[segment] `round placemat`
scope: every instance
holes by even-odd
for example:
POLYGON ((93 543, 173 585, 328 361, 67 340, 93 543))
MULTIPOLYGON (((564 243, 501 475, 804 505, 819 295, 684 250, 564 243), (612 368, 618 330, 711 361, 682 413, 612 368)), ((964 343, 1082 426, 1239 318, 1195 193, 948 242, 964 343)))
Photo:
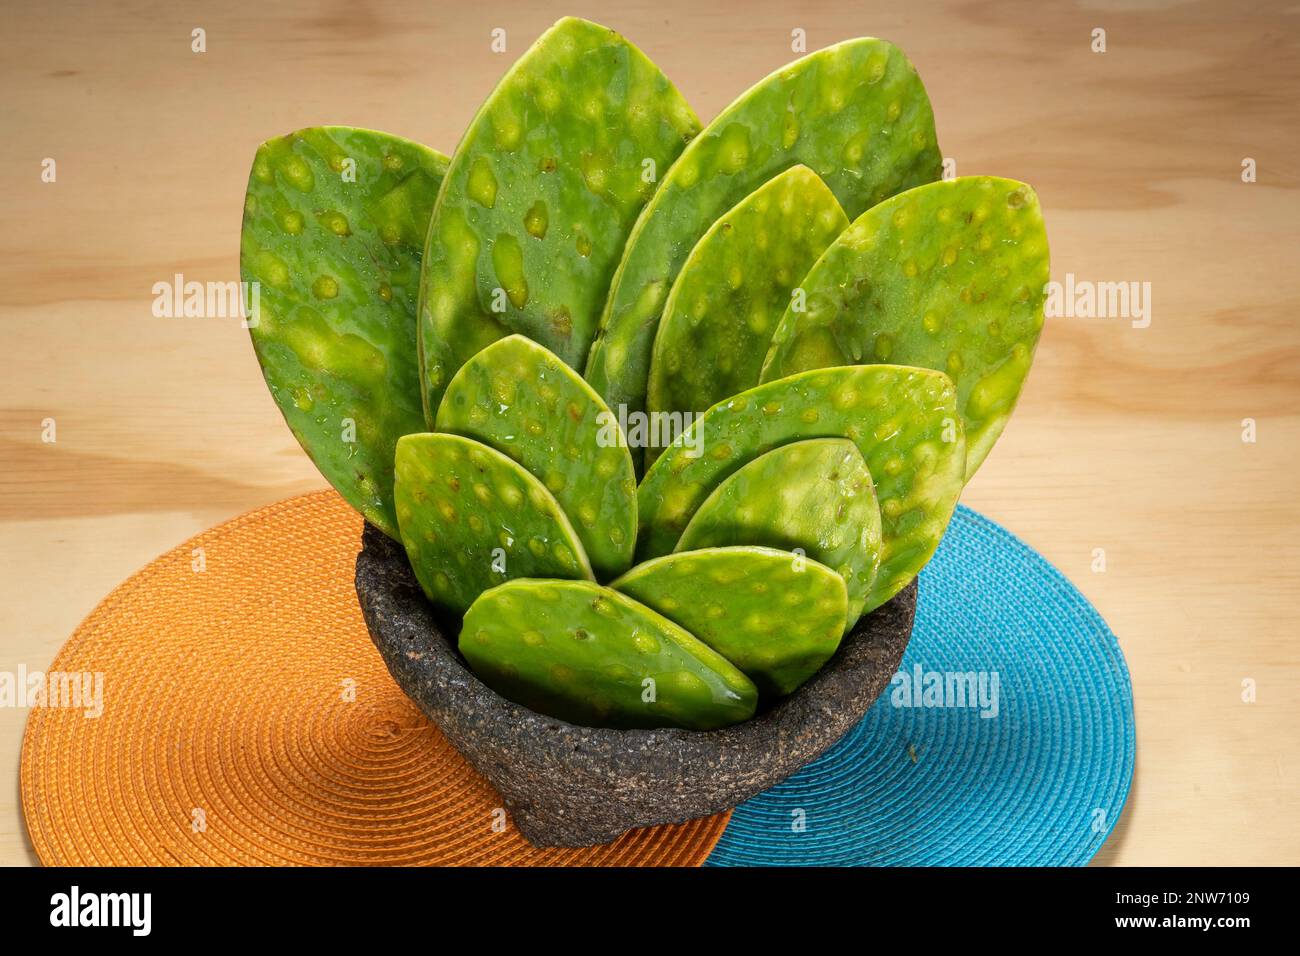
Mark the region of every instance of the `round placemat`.
POLYGON ((1114 827, 1128 794, 1135 762, 1135 730, 1130 675, 1115 637, 1086 599, 1050 564, 1006 530, 963 506, 958 510, 938 552, 921 576, 915 630, 897 675, 864 719, 823 757, 783 783, 737 808, 708 865, 1081 865, 1091 859, 1114 827))
POLYGON ((699 865, 726 826, 726 815, 628 833, 608 846, 580 849, 533 849, 509 823, 498 797, 395 685, 369 638, 352 587, 362 521, 334 492, 323 492, 284 501, 211 529, 156 560, 112 592, 77 629, 46 673, 90 676, 63 684, 88 691, 78 706, 35 706, 28 719, 21 758, 21 794, 28 831, 38 857, 47 865, 699 865), (92 690, 102 678, 102 713, 92 690))

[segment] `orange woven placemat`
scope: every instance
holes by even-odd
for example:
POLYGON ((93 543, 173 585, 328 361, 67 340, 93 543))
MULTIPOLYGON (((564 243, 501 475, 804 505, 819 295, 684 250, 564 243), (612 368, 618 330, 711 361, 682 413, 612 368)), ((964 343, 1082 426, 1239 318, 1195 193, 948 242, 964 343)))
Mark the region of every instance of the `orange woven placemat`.
POLYGON ((114 590, 84 621, 56 657, 50 672, 103 674, 103 714, 87 718, 84 707, 36 707, 29 715, 21 758, 21 795, 30 838, 41 861, 50 865, 699 865, 726 827, 728 815, 633 832, 606 846, 578 850, 534 849, 504 819, 499 798, 395 685, 369 639, 353 589, 353 568, 362 526, 360 518, 332 491, 287 500, 217 526, 164 555, 114 590))

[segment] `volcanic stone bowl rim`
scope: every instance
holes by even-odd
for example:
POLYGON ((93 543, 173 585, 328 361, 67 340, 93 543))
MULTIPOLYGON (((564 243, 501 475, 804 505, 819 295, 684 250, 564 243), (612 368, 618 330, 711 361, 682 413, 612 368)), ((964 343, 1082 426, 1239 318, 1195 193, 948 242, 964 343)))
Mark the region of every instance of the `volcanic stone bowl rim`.
MULTIPOLYGON (((819 674, 831 667, 838 653, 826 662, 819 671, 792 692, 765 707, 761 706, 752 717, 734 724, 712 730, 699 730, 668 726, 653 728, 614 728, 577 724, 539 712, 513 701, 497 692, 478 677, 447 634, 453 629, 443 626, 454 617, 448 612, 427 601, 429 613, 436 625, 435 639, 441 641, 449 653, 449 661, 459 668, 464 678, 501 707, 512 720, 536 720, 548 725, 559 724, 577 731, 616 740, 629 736, 645 736, 660 739, 664 736, 695 738, 728 734, 753 725, 772 716, 813 684, 819 674)), ((868 615, 864 615, 845 635, 841 645, 857 633, 859 625, 868 615)), ((391 541, 376 527, 373 531, 385 541, 391 541)), ((912 581, 903 591, 915 590, 916 582, 912 581)), ((366 531, 374 527, 367 523, 366 531)))
MULTIPOLYGON (((798 689, 744 722, 707 732, 682 728, 626 729, 581 726, 533 711, 496 693, 474 674, 455 647, 460 627, 454 616, 435 607, 418 587, 403 547, 367 522, 356 564, 356 588, 369 633, 399 687, 498 791, 529 841, 546 845, 579 846, 612 839, 625 829, 687 820, 728 809, 793 774, 833 746, 869 709, 897 670, 914 626, 917 585, 915 580, 882 607, 860 618, 825 665, 798 689), (571 817, 588 800, 615 791, 632 804, 619 824, 582 830, 580 823, 553 817, 547 801, 565 789, 555 804, 571 817), (526 765, 539 775, 571 774, 573 779, 542 782, 536 807, 530 804, 532 777, 521 783, 513 763, 526 765), (629 794, 628 787, 673 788, 676 811, 660 810, 653 794, 629 794)), ((605 816, 618 819, 617 809, 605 816)))

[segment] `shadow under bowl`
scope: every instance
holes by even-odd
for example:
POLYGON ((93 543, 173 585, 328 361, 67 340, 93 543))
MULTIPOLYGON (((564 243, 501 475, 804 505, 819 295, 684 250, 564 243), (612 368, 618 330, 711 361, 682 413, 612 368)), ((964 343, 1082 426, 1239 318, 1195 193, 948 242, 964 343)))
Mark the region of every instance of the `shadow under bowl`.
POLYGON ((432 607, 420 589, 401 546, 367 524, 356 564, 355 585, 369 632, 396 682, 499 794, 522 835, 535 846, 578 847, 610 842, 629 829, 684 821, 724 811, 781 782, 827 750, 861 719, 897 671, 912 630, 918 589, 915 581, 883 606, 860 619, 820 671, 790 695, 744 723, 708 732, 675 729, 620 730, 577 726, 538 713, 503 698, 475 677, 458 653, 459 620, 432 607))

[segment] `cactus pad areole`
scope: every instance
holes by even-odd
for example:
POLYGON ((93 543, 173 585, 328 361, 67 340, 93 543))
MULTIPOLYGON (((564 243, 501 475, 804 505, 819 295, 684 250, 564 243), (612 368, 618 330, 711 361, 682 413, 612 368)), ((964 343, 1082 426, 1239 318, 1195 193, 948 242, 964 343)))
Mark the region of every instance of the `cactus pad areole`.
POLYGON ((426 433, 404 436, 397 446, 395 495, 401 539, 419 583, 431 600, 462 614, 480 593, 509 579, 524 577, 591 578, 592 574, 586 554, 563 510, 542 483, 510 458, 487 446, 456 435, 426 433))
POLYGON ((444 395, 436 417, 436 430, 458 434, 486 443, 512 458, 544 483, 566 512, 598 576, 613 577, 630 567, 636 535, 636 484, 631 457, 623 443, 602 441, 611 430, 617 437, 617 425, 606 425, 608 409, 592 389, 575 372, 543 347, 515 334, 498 341, 479 352, 457 372, 444 395))
POLYGON ((580 725, 647 728, 671 726, 707 731, 748 719, 756 709, 757 691, 752 682, 716 652, 671 621, 625 595, 593 583, 519 579, 490 590, 476 600, 465 616, 458 647, 477 675, 498 693, 537 711, 580 725))
POLYGON ((821 667, 839 645, 847 616, 847 595, 844 579, 836 572, 808 558, 766 547, 742 546, 680 552, 642 563, 610 585, 668 617, 724 656, 754 681, 761 694, 768 699, 791 693, 821 667))
POLYGON ((424 430, 416 354, 416 311, 424 236, 448 160, 429 148, 385 133, 342 127, 316 127, 266 141, 256 152, 246 194, 240 250, 241 276, 246 283, 258 283, 258 315, 249 319, 251 337, 267 384, 290 429, 326 479, 371 523, 395 538, 398 532, 392 497, 394 448, 401 435, 424 430))
POLYGON ((1029 370, 1043 323, 1044 288, 1049 276, 1049 250, 1039 202, 1031 187, 1012 180, 980 176, 926 185, 901 194, 865 212, 828 249, 801 284, 806 296, 806 312, 785 312, 762 371, 765 382, 811 368, 880 361, 942 369, 955 383, 967 437, 966 479, 974 474, 1007 423, 1029 370))
POLYGON ((607 289, 632 226, 663 174, 699 128, 698 119, 671 83, 645 55, 612 30, 577 18, 564 18, 541 36, 509 70, 475 117, 452 158, 429 231, 420 304, 420 343, 426 419, 432 422, 444 389, 459 366, 492 341, 516 331, 537 341, 581 371, 597 325, 607 289))

